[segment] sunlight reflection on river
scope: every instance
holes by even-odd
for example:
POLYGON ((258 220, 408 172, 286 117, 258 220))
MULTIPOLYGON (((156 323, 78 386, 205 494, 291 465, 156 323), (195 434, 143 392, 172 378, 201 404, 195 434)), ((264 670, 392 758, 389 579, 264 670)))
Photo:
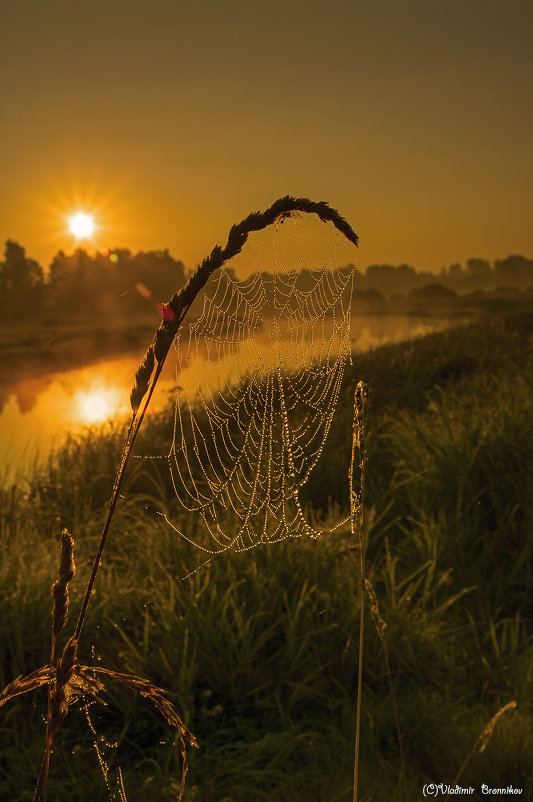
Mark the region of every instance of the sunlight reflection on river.
MULTIPOLYGON (((117 421, 127 420, 130 414, 129 397, 134 375, 143 354, 129 354, 68 371, 28 378, 1 390, 2 406, 0 410, 0 463, 3 468, 2 481, 27 472, 36 461, 44 458, 64 441, 68 434, 78 434, 91 425, 98 424, 110 419, 117 421)), ((426 318, 392 315, 388 316, 360 316, 352 321, 352 345, 355 350, 362 351, 385 343, 399 341, 447 328, 454 322, 446 318, 426 318)), ((167 404, 176 387, 175 364, 169 356, 150 406, 150 413, 155 414, 167 404)), ((180 386, 187 386, 187 374, 181 374, 179 380, 180 386)))

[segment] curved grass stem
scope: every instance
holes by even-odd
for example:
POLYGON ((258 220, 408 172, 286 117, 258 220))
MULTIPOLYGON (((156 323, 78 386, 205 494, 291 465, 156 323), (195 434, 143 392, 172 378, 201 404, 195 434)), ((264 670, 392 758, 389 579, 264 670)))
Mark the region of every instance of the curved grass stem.
MULTIPOLYGON (((164 305, 165 313, 150 345, 135 375, 135 382, 130 395, 130 401, 133 413, 115 477, 106 518, 79 614, 74 634, 70 641, 72 662, 76 660, 77 649, 97 574, 129 460, 139 431, 172 342, 193 302, 214 271, 240 252, 251 232, 260 231, 279 219, 285 218, 295 212, 315 213, 322 221, 330 221, 351 243, 358 244, 358 237, 345 219, 325 202, 314 202, 307 199, 287 196, 276 201, 264 212, 254 212, 231 228, 225 248, 216 246, 197 268, 184 286, 164 305), (146 393, 148 393, 141 413, 137 414, 146 393)), ((57 663, 58 669, 54 692, 49 691, 46 744, 41 770, 35 791, 34 802, 38 801, 43 793, 45 802, 52 741, 63 716, 57 717, 51 709, 58 704, 59 696, 68 680, 64 679, 62 687, 59 677, 59 667, 66 653, 57 663)))

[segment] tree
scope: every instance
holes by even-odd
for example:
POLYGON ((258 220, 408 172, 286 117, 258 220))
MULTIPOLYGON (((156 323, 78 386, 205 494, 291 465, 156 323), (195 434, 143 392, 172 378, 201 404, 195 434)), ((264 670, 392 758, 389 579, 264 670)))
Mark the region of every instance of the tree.
POLYGON ((49 310, 63 318, 77 318, 89 305, 89 309, 93 301, 91 297, 91 277, 93 260, 83 248, 77 248, 71 255, 65 255, 64 251, 59 251, 50 264, 47 288, 49 310))
POLYGON ((528 287, 533 285, 533 260, 528 259, 520 255, 509 255, 505 260, 495 260, 495 270, 497 281, 505 285, 513 285, 524 288, 528 287))
POLYGON ((422 301, 435 304, 440 303, 446 303, 454 301, 457 297, 457 293, 450 289, 438 283, 432 283, 419 288, 415 288, 409 293, 409 297, 413 299, 413 300, 422 301))
POLYGON ((385 264, 386 265, 371 265, 367 268, 365 276, 365 287, 375 289, 383 293, 407 292, 418 284, 418 277, 414 268, 406 264, 402 264, 397 267, 385 264))
POLYGON ((32 317, 41 312, 44 280, 43 271, 41 267, 35 260, 27 258, 25 249, 16 242, 7 239, 5 247, 4 259, 0 266, 0 308, 3 315, 8 319, 12 319, 32 317))
POLYGON ((478 258, 469 258, 466 263, 468 273, 472 276, 483 278, 490 278, 492 271, 490 263, 486 260, 478 258))

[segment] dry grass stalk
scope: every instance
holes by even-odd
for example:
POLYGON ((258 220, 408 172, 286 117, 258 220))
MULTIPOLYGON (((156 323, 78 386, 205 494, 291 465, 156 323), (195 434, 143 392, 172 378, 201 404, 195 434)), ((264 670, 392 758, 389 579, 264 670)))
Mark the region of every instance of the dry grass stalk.
MULTIPOLYGON (((75 700, 89 698, 106 705, 100 696, 106 687, 94 674, 103 675, 123 684, 151 701, 170 726, 176 727, 179 733, 180 749, 183 761, 182 775, 178 802, 182 799, 188 767, 186 745, 198 746, 196 738, 185 725, 162 690, 146 680, 136 676, 124 674, 103 668, 79 665, 77 661, 78 641, 73 636, 68 640, 54 668, 53 660, 56 641, 67 620, 69 599, 68 586, 75 573, 74 554, 74 540, 65 529, 62 534, 59 578, 52 586, 51 593, 54 598, 51 652, 50 665, 44 666, 24 678, 19 676, 0 693, 0 706, 17 696, 39 688, 45 684, 49 685, 45 748, 39 776, 34 793, 34 802, 42 798, 46 802, 48 777, 51 751, 56 731, 68 712, 70 706, 75 700)), ((126 799, 120 774, 121 798, 126 799)))
MULTIPOLYGON (((451 785, 451 789, 455 787, 459 781, 466 767, 474 755, 482 753, 486 748, 494 731, 496 725, 498 721, 505 712, 517 708, 517 703, 513 700, 500 708, 487 724, 480 735, 475 742, 472 748, 465 759, 459 771, 451 785)), ((448 792, 444 802, 449 799, 450 795, 448 792)))
POLYGON ((405 779, 405 764, 403 746, 403 742, 400 725, 399 715, 388 650, 387 635, 387 624, 380 614, 379 603, 373 587, 369 579, 365 579, 365 586, 370 603, 370 611, 378 635, 382 643, 385 657, 389 685, 392 701, 400 753, 401 771, 401 778, 405 779))
POLYGON ((359 760, 360 732, 364 634, 365 586, 366 571, 365 560, 364 520, 365 484, 365 474, 366 454, 365 449, 366 427, 366 415, 368 399, 367 388, 363 382, 359 382, 356 387, 354 401, 354 412, 352 436, 352 449, 349 473, 350 510, 351 532, 355 539, 359 554, 360 583, 359 587, 360 597, 360 617, 358 671, 356 706, 356 722, 354 758, 353 802, 357 802, 358 790, 359 760), (359 473, 359 490, 354 490, 356 460, 359 473))
POLYGON ((286 196, 277 200, 264 212, 254 212, 232 227, 225 247, 215 246, 209 256, 205 258, 185 285, 165 305, 169 312, 163 319, 137 371, 135 383, 130 398, 132 409, 134 413, 139 409, 141 401, 147 391, 155 363, 162 366, 172 342, 187 312, 194 300, 213 272, 229 260, 240 253, 250 233, 262 230, 277 220, 286 218, 295 212, 303 212, 316 215, 324 222, 330 221, 346 238, 357 246, 358 237, 345 219, 334 209, 324 202, 315 202, 308 199, 286 196))
POLYGON ((133 447, 172 342, 191 305, 212 274, 227 261, 240 253, 251 232, 262 230, 277 220, 286 218, 293 213, 303 212, 316 215, 324 222, 331 222, 346 238, 357 246, 358 237, 349 224, 337 211, 324 202, 315 202, 308 199, 286 196, 277 200, 264 212, 254 212, 232 227, 225 247, 215 246, 209 256, 205 258, 184 286, 164 305, 166 312, 136 373, 134 386, 130 395, 130 402, 133 413, 115 478, 106 519, 76 626, 74 637, 79 640, 92 590, 125 473, 133 447), (147 392, 147 398, 139 414, 140 404, 147 392))
POLYGON ((57 662, 56 669, 56 678, 51 698, 50 723, 51 731, 54 735, 57 728, 68 712, 68 703, 66 691, 66 687, 71 679, 77 655, 78 642, 72 638, 70 638, 64 648, 62 656, 57 662))
POLYGON ((44 666, 25 677, 19 676, 11 683, 6 686, 0 694, 0 707, 15 697, 37 689, 42 686, 48 683, 53 679, 54 673, 54 669, 50 666, 44 666))
MULTIPOLYGON (((15 697, 35 690, 53 681, 56 676, 56 668, 46 665, 24 677, 20 676, 4 688, 0 695, 0 707, 15 697)), ((85 667, 74 664, 71 677, 68 683, 64 688, 66 696, 70 703, 75 699, 86 696, 90 696, 101 703, 106 704, 102 699, 98 698, 98 693, 104 689, 103 685, 85 673, 85 667)))
POLYGON ((74 541, 67 529, 64 529, 61 537, 61 557, 59 571, 59 578, 52 586, 52 594, 54 598, 52 640, 52 648, 51 663, 53 659, 53 653, 57 636, 64 626, 68 615, 69 600, 68 585, 74 576, 76 569, 74 559, 74 541))
MULTIPOLYGON (((71 678, 77 654, 78 641, 72 637, 66 644, 62 656, 57 662, 55 673, 55 683, 53 683, 53 672, 49 680, 45 746, 41 768, 34 795, 35 802, 43 795, 44 802, 47 800, 47 788, 51 750, 57 728, 68 712, 68 702, 65 689, 71 678)), ((54 599, 52 614, 52 629, 50 655, 50 669, 52 670, 57 638, 67 621, 69 602, 68 586, 75 574, 74 549, 74 541, 67 529, 63 529, 61 539, 61 554, 59 568, 59 579, 52 584, 51 593, 54 599)))
POLYGON ((133 675, 125 674, 99 667, 79 667, 77 672, 78 676, 85 678, 87 670, 110 677, 112 679, 125 685, 151 701, 170 726, 176 727, 192 746, 198 747, 198 743, 195 737, 184 724, 176 712, 172 705, 164 695, 164 691, 147 680, 133 675))
POLYGON ((104 675, 123 684, 138 693, 143 697, 149 699, 170 726, 176 727, 179 733, 180 751, 182 758, 182 774, 178 802, 182 800, 188 768, 188 762, 185 740, 190 745, 198 748, 198 743, 192 732, 187 728, 162 690, 144 679, 133 675, 124 674, 99 667, 93 667, 89 669, 84 667, 80 674, 85 678, 87 670, 104 675))

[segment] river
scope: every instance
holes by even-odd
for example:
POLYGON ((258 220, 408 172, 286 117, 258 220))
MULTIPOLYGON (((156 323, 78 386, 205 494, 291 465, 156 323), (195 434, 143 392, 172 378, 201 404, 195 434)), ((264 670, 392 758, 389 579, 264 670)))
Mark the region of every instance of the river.
MULTIPOLYGON (((5 483, 29 473, 36 462, 46 459, 52 450, 60 446, 69 434, 78 435, 90 426, 100 424, 109 419, 117 421, 125 420, 130 415, 129 396, 134 376, 143 354, 138 352, 107 359, 71 370, 28 377, 0 389, 0 481, 5 483)), ((364 351, 386 343, 397 342, 448 328, 458 323, 457 319, 438 317, 412 317, 405 315, 380 316, 366 315, 352 319, 352 343, 355 351, 364 351)), ((176 384, 175 366, 170 353, 151 405, 151 414, 155 414, 167 404, 176 384)), ((181 385, 187 377, 180 376, 181 385)))

